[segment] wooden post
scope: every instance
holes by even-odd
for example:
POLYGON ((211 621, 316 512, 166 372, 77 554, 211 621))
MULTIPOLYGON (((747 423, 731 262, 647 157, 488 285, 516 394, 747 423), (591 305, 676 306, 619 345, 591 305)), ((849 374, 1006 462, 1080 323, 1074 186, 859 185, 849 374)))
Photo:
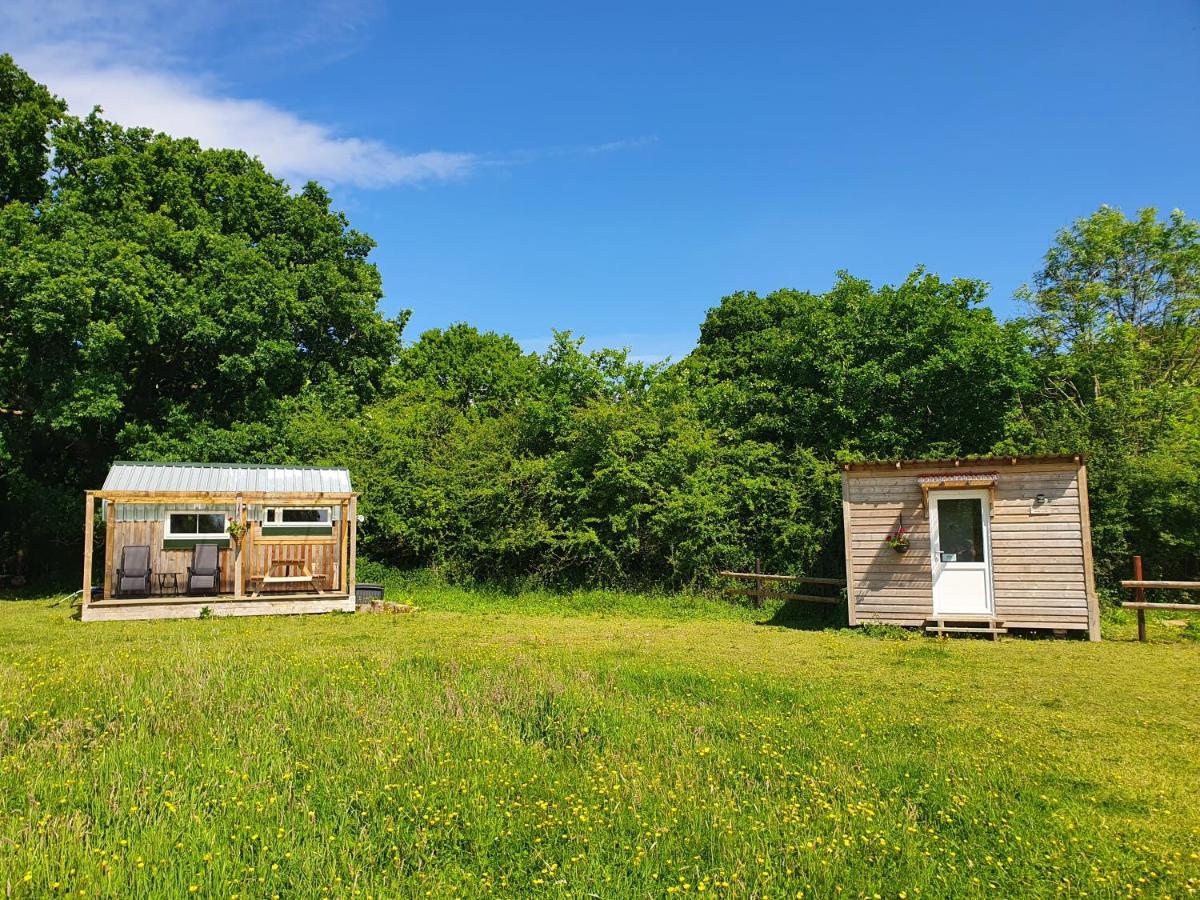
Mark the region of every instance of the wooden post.
POLYGON ((356 559, 357 553, 356 548, 357 526, 357 496, 351 498, 349 505, 349 552, 348 575, 348 593, 354 596, 356 587, 356 559))
POLYGON ((1080 513, 1085 585, 1085 594, 1088 606, 1088 634, 1091 641, 1101 640, 1099 604, 1095 589, 1094 566, 1091 540, 1090 509, 1088 490, 1087 468, 1080 459, 1078 474, 1078 497, 1080 513))
POLYGON ((341 592, 348 593, 347 586, 348 581, 347 560, 348 553, 349 515, 349 506, 347 501, 341 501, 342 526, 340 533, 339 548, 340 556, 339 577, 341 592))
POLYGON ((233 542, 233 547, 235 555, 234 574, 234 600, 241 600, 244 595, 244 564, 243 560, 246 537, 246 509, 240 494, 237 500, 235 514, 241 526, 241 533, 238 540, 233 542))
POLYGON ((848 625, 852 627, 858 625, 854 593, 854 577, 851 508, 849 488, 849 465, 845 465, 841 476, 844 550, 846 571, 846 593, 848 613, 848 625))
POLYGON ((86 491, 85 497, 84 544, 82 590, 81 612, 85 610, 91 598, 92 582, 93 547, 94 517, 94 499, 92 491, 86 491))
POLYGON ((105 565, 103 577, 103 600, 109 600, 112 596, 113 568, 115 529, 115 509, 116 505, 113 501, 105 500, 102 505, 105 513, 106 524, 105 553, 105 565))
MULTIPOLYGON (((249 568, 248 575, 244 567, 243 572, 243 592, 245 589, 245 581, 254 582, 257 576, 263 573, 256 572, 256 562, 258 553, 255 543, 255 522, 250 520, 247 515, 246 524, 246 532, 244 536, 242 551, 246 562, 242 565, 249 568)), ((255 592, 252 588, 251 595, 255 592)))
MULTIPOLYGON (((1138 638, 1140 642, 1147 642, 1145 609, 1139 606, 1137 610, 1138 638)), ((1134 555, 1133 560, 1133 577, 1135 581, 1143 581, 1143 563, 1141 555, 1134 555)), ((1145 589, 1139 586, 1135 588, 1135 601, 1139 603, 1145 603, 1145 589)))
MULTIPOLYGON (((763 604, 764 581, 759 577, 756 581, 756 591, 754 601, 755 608, 761 608, 763 604)), ((755 574, 762 574, 762 567, 761 558, 756 557, 755 564, 755 574)))

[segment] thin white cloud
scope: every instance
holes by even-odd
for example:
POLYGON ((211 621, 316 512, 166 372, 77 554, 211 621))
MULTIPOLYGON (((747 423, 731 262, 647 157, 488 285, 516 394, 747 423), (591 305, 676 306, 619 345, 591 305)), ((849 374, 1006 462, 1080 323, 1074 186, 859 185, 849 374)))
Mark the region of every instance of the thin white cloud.
POLYGON ((593 153, 605 153, 640 149, 655 145, 659 138, 655 135, 644 135, 637 137, 611 141, 587 146, 580 148, 582 152, 593 153))
MULTIPOLYGON (((74 113, 81 115, 100 105, 106 118, 131 127, 147 127, 176 136, 193 137, 206 147, 242 149, 260 158, 268 170, 296 186, 308 180, 373 188, 455 179, 470 173, 476 162, 474 154, 439 150, 404 152, 378 140, 342 134, 330 125, 311 121, 265 100, 230 96, 211 78, 186 72, 179 64, 173 42, 182 42, 220 22, 221 10, 160 0, 149 3, 85 2, 78 0, 12 0, 0 6, 0 33, 7 33, 16 62, 66 100, 74 113)), ((278 39, 292 45, 310 40, 312 30, 328 18, 328 2, 315 5, 313 21, 290 20, 278 39)))
POLYGON ((73 111, 80 115, 99 104, 106 117, 128 126, 145 126, 177 136, 190 136, 209 147, 238 147, 259 157, 270 172, 293 183, 314 180, 372 188, 455 178, 469 173, 475 159, 471 154, 436 151, 403 154, 378 141, 338 135, 330 127, 306 120, 264 101, 220 96, 200 83, 160 71, 120 66, 65 64, 54 61, 58 53, 33 53, 27 64, 32 74, 65 99, 73 111))
POLYGON ((658 137, 654 135, 645 135, 636 137, 593 144, 565 145, 517 150, 509 153, 492 157, 485 160, 480 160, 480 164, 502 167, 527 164, 543 160, 562 157, 595 155, 642 149, 658 144, 658 137))

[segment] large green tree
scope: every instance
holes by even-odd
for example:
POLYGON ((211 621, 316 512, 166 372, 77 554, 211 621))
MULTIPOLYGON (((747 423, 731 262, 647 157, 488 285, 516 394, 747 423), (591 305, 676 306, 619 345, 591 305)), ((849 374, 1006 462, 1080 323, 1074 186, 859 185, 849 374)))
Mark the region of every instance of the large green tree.
MULTIPOLYGON (((1 529, 30 547, 75 541, 79 489, 97 484, 110 461, 118 455, 259 459, 275 455, 269 424, 287 397, 338 387, 362 401, 375 396, 398 351, 401 322, 386 320, 377 309, 382 292, 378 272, 366 258, 374 243, 332 209, 328 194, 314 183, 294 193, 243 151, 202 149, 196 142, 114 125, 95 111, 83 119, 65 116, 51 130, 54 169, 37 172, 50 188, 42 194, 15 180, 22 193, 0 210, 0 451, 6 471, 1 529)), ((24 107, 46 110, 45 96, 27 86, 0 109, 0 122, 28 119, 24 107)), ((31 132, 0 126, 0 159, 29 160, 31 132)), ((23 85, 18 69, 0 77, 23 85)))
POLYGON ((1031 397, 1012 425, 1013 447, 1088 452, 1090 463, 1094 543, 1099 574, 1110 585, 1129 570, 1129 555, 1141 553, 1153 573, 1183 578, 1200 574, 1200 337, 1200 224, 1176 210, 1163 220, 1154 209, 1144 209, 1132 218, 1105 206, 1059 232, 1031 286, 1020 292, 1031 311, 1025 323, 1044 389, 1031 397))
POLYGON ((745 292, 727 297, 706 317, 698 346, 683 368, 707 406, 705 414, 737 431, 739 436, 789 448, 806 447, 829 459, 838 454, 895 457, 986 452, 1003 435, 1007 411, 1028 386, 1031 374, 1020 331, 999 324, 983 303, 986 284, 960 279, 947 282, 918 270, 899 285, 876 288, 844 273, 826 295, 786 290, 763 296, 745 292))
POLYGON ((445 329, 432 329, 423 333, 418 340, 402 349, 392 373, 392 387, 396 390, 416 390, 427 396, 437 396, 461 410, 476 409, 498 411, 519 402, 530 394, 536 375, 536 355, 525 352, 512 337, 491 332, 481 332, 466 323, 457 323, 445 329))

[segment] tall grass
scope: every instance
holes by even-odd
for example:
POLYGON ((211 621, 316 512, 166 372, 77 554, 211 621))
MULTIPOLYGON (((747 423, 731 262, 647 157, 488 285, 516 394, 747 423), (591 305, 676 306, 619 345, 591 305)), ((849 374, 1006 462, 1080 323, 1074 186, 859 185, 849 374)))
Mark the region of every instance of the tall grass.
POLYGON ((737 896, 1185 896, 1200 889, 1200 708, 1200 647, 1191 643, 894 640, 833 629, 815 631, 756 625, 737 611, 690 619, 656 599, 612 595, 600 615, 563 615, 579 598, 520 597, 536 616, 503 611, 498 596, 409 586, 422 609, 416 613, 83 625, 42 601, 0 603, 0 875, 11 895, 162 896, 656 896, 698 892, 737 896), (641 603, 656 614, 629 616, 626 605, 641 603))

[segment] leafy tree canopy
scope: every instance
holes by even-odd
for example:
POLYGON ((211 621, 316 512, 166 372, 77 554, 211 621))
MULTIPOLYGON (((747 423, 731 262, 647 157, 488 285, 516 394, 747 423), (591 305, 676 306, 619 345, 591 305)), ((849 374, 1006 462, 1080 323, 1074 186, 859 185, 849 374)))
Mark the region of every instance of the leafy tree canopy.
POLYGON ((392 373, 393 391, 417 391, 426 395, 435 394, 461 410, 477 409, 498 411, 528 395, 536 378, 536 356, 525 352, 513 338, 491 332, 482 333, 470 325, 459 323, 444 329, 434 329, 424 332, 417 341, 403 350, 392 373))
POLYGON ((40 200, 47 191, 46 175, 49 163, 49 135, 51 128, 61 121, 66 111, 65 104, 18 67, 10 54, 0 54, 0 207, 14 201, 30 203, 40 200))
POLYGON ((989 310, 980 306, 987 289, 982 282, 957 279, 948 283, 919 269, 900 285, 875 288, 843 272, 832 290, 822 295, 787 290, 761 297, 752 293, 733 294, 707 315, 698 346, 685 365, 717 418, 745 437, 791 447, 806 447, 828 457, 840 452, 885 457, 986 452, 1003 434, 1006 412, 1029 383, 1031 373, 1020 332, 998 324, 989 310))

